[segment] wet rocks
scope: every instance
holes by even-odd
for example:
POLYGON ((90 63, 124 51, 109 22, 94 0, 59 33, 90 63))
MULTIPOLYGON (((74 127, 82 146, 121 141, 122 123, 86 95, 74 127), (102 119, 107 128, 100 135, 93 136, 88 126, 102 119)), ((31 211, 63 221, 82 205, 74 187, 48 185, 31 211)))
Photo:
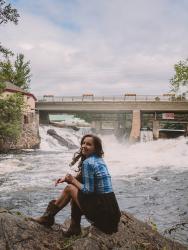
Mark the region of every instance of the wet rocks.
POLYGON ((58 135, 54 129, 49 129, 47 130, 47 134, 48 134, 57 140, 60 145, 65 146, 69 149, 77 149, 78 147, 70 140, 64 139, 62 136, 58 135))
POLYGON ((159 177, 155 176, 153 176, 150 178, 156 181, 160 181, 159 177))
POLYGON ((81 250, 118 249, 124 249, 137 250, 135 249, 156 250, 162 249, 169 250, 173 249, 176 250, 186 250, 186 247, 178 243, 165 238, 156 231, 152 229, 149 225, 138 220, 131 215, 124 212, 122 214, 118 232, 111 235, 104 234, 96 228, 92 226, 82 229, 82 235, 70 238, 65 238, 62 232, 63 228, 66 229, 69 225, 69 221, 67 221, 62 225, 55 224, 52 228, 47 228, 32 221, 25 216, 12 214, 5 209, 0 209, 0 249, 3 250, 9 249, 10 250, 16 249, 17 250, 26 250, 42 249, 57 250, 64 249, 81 250))

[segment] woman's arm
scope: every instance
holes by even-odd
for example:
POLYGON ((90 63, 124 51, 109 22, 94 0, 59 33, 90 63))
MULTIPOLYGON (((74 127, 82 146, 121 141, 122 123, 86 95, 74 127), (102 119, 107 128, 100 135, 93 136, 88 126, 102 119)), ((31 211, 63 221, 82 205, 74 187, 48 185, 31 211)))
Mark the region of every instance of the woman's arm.
POLYGON ((88 162, 87 163, 83 163, 82 168, 82 177, 83 183, 81 189, 82 192, 86 193, 90 193, 94 192, 94 165, 88 162))
POLYGON ((67 174, 65 177, 65 182, 72 184, 82 191, 82 192, 86 193, 90 193, 94 192, 94 169, 93 165, 87 162, 88 163, 83 163, 82 168, 82 177, 83 183, 79 182, 75 177, 70 174, 67 174))
POLYGON ((56 180, 55 182, 55 186, 56 186, 61 183, 66 182, 68 183, 73 182, 71 181, 75 182, 73 183, 72 184, 78 187, 78 183, 76 181, 73 181, 73 179, 70 177, 68 176, 71 176, 79 182, 81 185, 80 180, 81 182, 81 176, 80 171, 76 176, 72 176, 73 175, 68 174, 65 176, 56 180))
POLYGON ((82 185, 75 177, 70 174, 67 174, 65 177, 65 182, 68 182, 66 183, 71 184, 75 186, 79 189, 81 189, 82 185))

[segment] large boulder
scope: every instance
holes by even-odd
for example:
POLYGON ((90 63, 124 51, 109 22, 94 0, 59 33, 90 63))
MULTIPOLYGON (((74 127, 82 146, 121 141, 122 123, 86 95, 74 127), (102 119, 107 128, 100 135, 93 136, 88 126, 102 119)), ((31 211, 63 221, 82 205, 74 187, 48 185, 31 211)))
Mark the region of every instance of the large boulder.
POLYGON ((65 146, 69 149, 76 149, 79 147, 73 143, 70 139, 68 140, 69 139, 64 139, 62 136, 58 135, 54 129, 49 129, 47 130, 47 134, 48 134, 57 140, 60 145, 65 146))
POLYGON ((118 232, 112 235, 108 235, 91 226, 87 228, 82 228, 82 235, 76 237, 66 238, 63 235, 63 229, 66 229, 69 225, 69 221, 65 222, 64 225, 55 224, 52 228, 47 228, 37 223, 22 215, 14 214, 11 213, 5 209, 0 209, 0 250, 43 250, 47 249, 52 250, 68 249, 77 250, 99 250, 117 249, 144 250, 186 250, 187 248, 179 243, 170 240, 163 237, 155 230, 154 230, 148 225, 136 219, 131 215, 124 212, 122 214, 118 232))

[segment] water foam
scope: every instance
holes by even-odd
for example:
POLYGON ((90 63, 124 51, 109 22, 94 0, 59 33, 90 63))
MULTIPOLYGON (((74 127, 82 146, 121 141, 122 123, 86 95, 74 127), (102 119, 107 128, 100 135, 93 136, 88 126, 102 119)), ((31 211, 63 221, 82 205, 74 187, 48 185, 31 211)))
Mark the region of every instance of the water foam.
POLYGON ((25 169, 24 163, 23 165, 21 162, 22 161, 18 159, 14 159, 13 156, 14 155, 11 155, 12 157, 5 158, 0 161, 0 175, 3 175, 7 173, 16 172, 20 171, 24 169, 25 169))
MULTIPOLYGON (((140 175, 147 172, 153 173, 153 174, 159 170, 166 168, 170 169, 173 171, 183 171, 188 169, 188 149, 187 138, 181 137, 174 139, 160 139, 156 141, 141 142, 134 144, 130 144, 126 142, 121 143, 112 135, 108 135, 104 136, 99 136, 102 138, 105 155, 104 159, 108 165, 111 174, 114 176, 140 175)), ((57 132, 57 134, 65 138, 65 139, 69 139, 79 146, 80 140, 85 131, 82 130, 77 132, 70 129, 63 128, 58 128, 50 126, 45 126, 40 129, 42 133, 41 150, 60 150, 65 153, 68 149, 59 145, 57 141, 53 138, 47 134, 47 129, 52 128, 57 132)), ((88 132, 87 128, 85 132, 88 132)))
POLYGON ((180 137, 176 139, 168 139, 164 140, 160 139, 156 141, 142 142, 131 145, 127 143, 120 143, 116 140, 114 136, 105 136, 103 138, 105 153, 105 159, 108 164, 111 174, 115 176, 133 175, 140 174, 148 172, 154 173, 162 169, 167 168, 173 171, 181 171, 188 170, 188 149, 187 138, 183 137, 180 137))
MULTIPOLYGON (((120 144, 114 135, 107 135, 105 136, 99 136, 102 138, 105 155, 104 158, 109 168, 111 175, 115 177, 120 177, 132 175, 137 176, 148 173, 152 173, 154 174, 159 170, 167 168, 173 171, 181 172, 188 169, 188 149, 187 138, 183 137, 180 137, 176 139, 169 139, 136 143, 131 145, 125 142, 120 144)), ((66 139, 71 140, 75 145, 79 146, 80 140, 84 133, 88 133, 88 129, 79 131, 74 131, 73 129, 63 128, 59 128, 51 126, 40 126, 41 145, 38 152, 47 152, 58 153, 60 156, 52 156, 42 155, 37 157, 50 158, 54 158, 53 160, 59 161, 59 158, 68 159, 65 161, 70 162, 73 155, 76 150, 70 150, 60 145, 56 139, 47 134, 47 129, 54 129, 57 133, 59 135, 66 139)), ((23 165, 17 156, 15 160, 14 156, 0 160, 0 174, 23 170, 29 164, 23 165)), ((44 158, 43 160, 45 165, 46 160, 44 158)), ((36 154, 34 159, 37 159, 36 154)))

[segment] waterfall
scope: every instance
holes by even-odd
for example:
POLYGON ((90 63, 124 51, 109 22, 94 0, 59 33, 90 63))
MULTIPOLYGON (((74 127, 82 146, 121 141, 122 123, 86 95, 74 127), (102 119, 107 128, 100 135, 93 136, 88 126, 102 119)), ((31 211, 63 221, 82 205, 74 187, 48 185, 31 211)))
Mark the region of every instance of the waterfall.
POLYGON ((140 141, 143 142, 153 141, 153 132, 151 131, 140 131, 140 141))

